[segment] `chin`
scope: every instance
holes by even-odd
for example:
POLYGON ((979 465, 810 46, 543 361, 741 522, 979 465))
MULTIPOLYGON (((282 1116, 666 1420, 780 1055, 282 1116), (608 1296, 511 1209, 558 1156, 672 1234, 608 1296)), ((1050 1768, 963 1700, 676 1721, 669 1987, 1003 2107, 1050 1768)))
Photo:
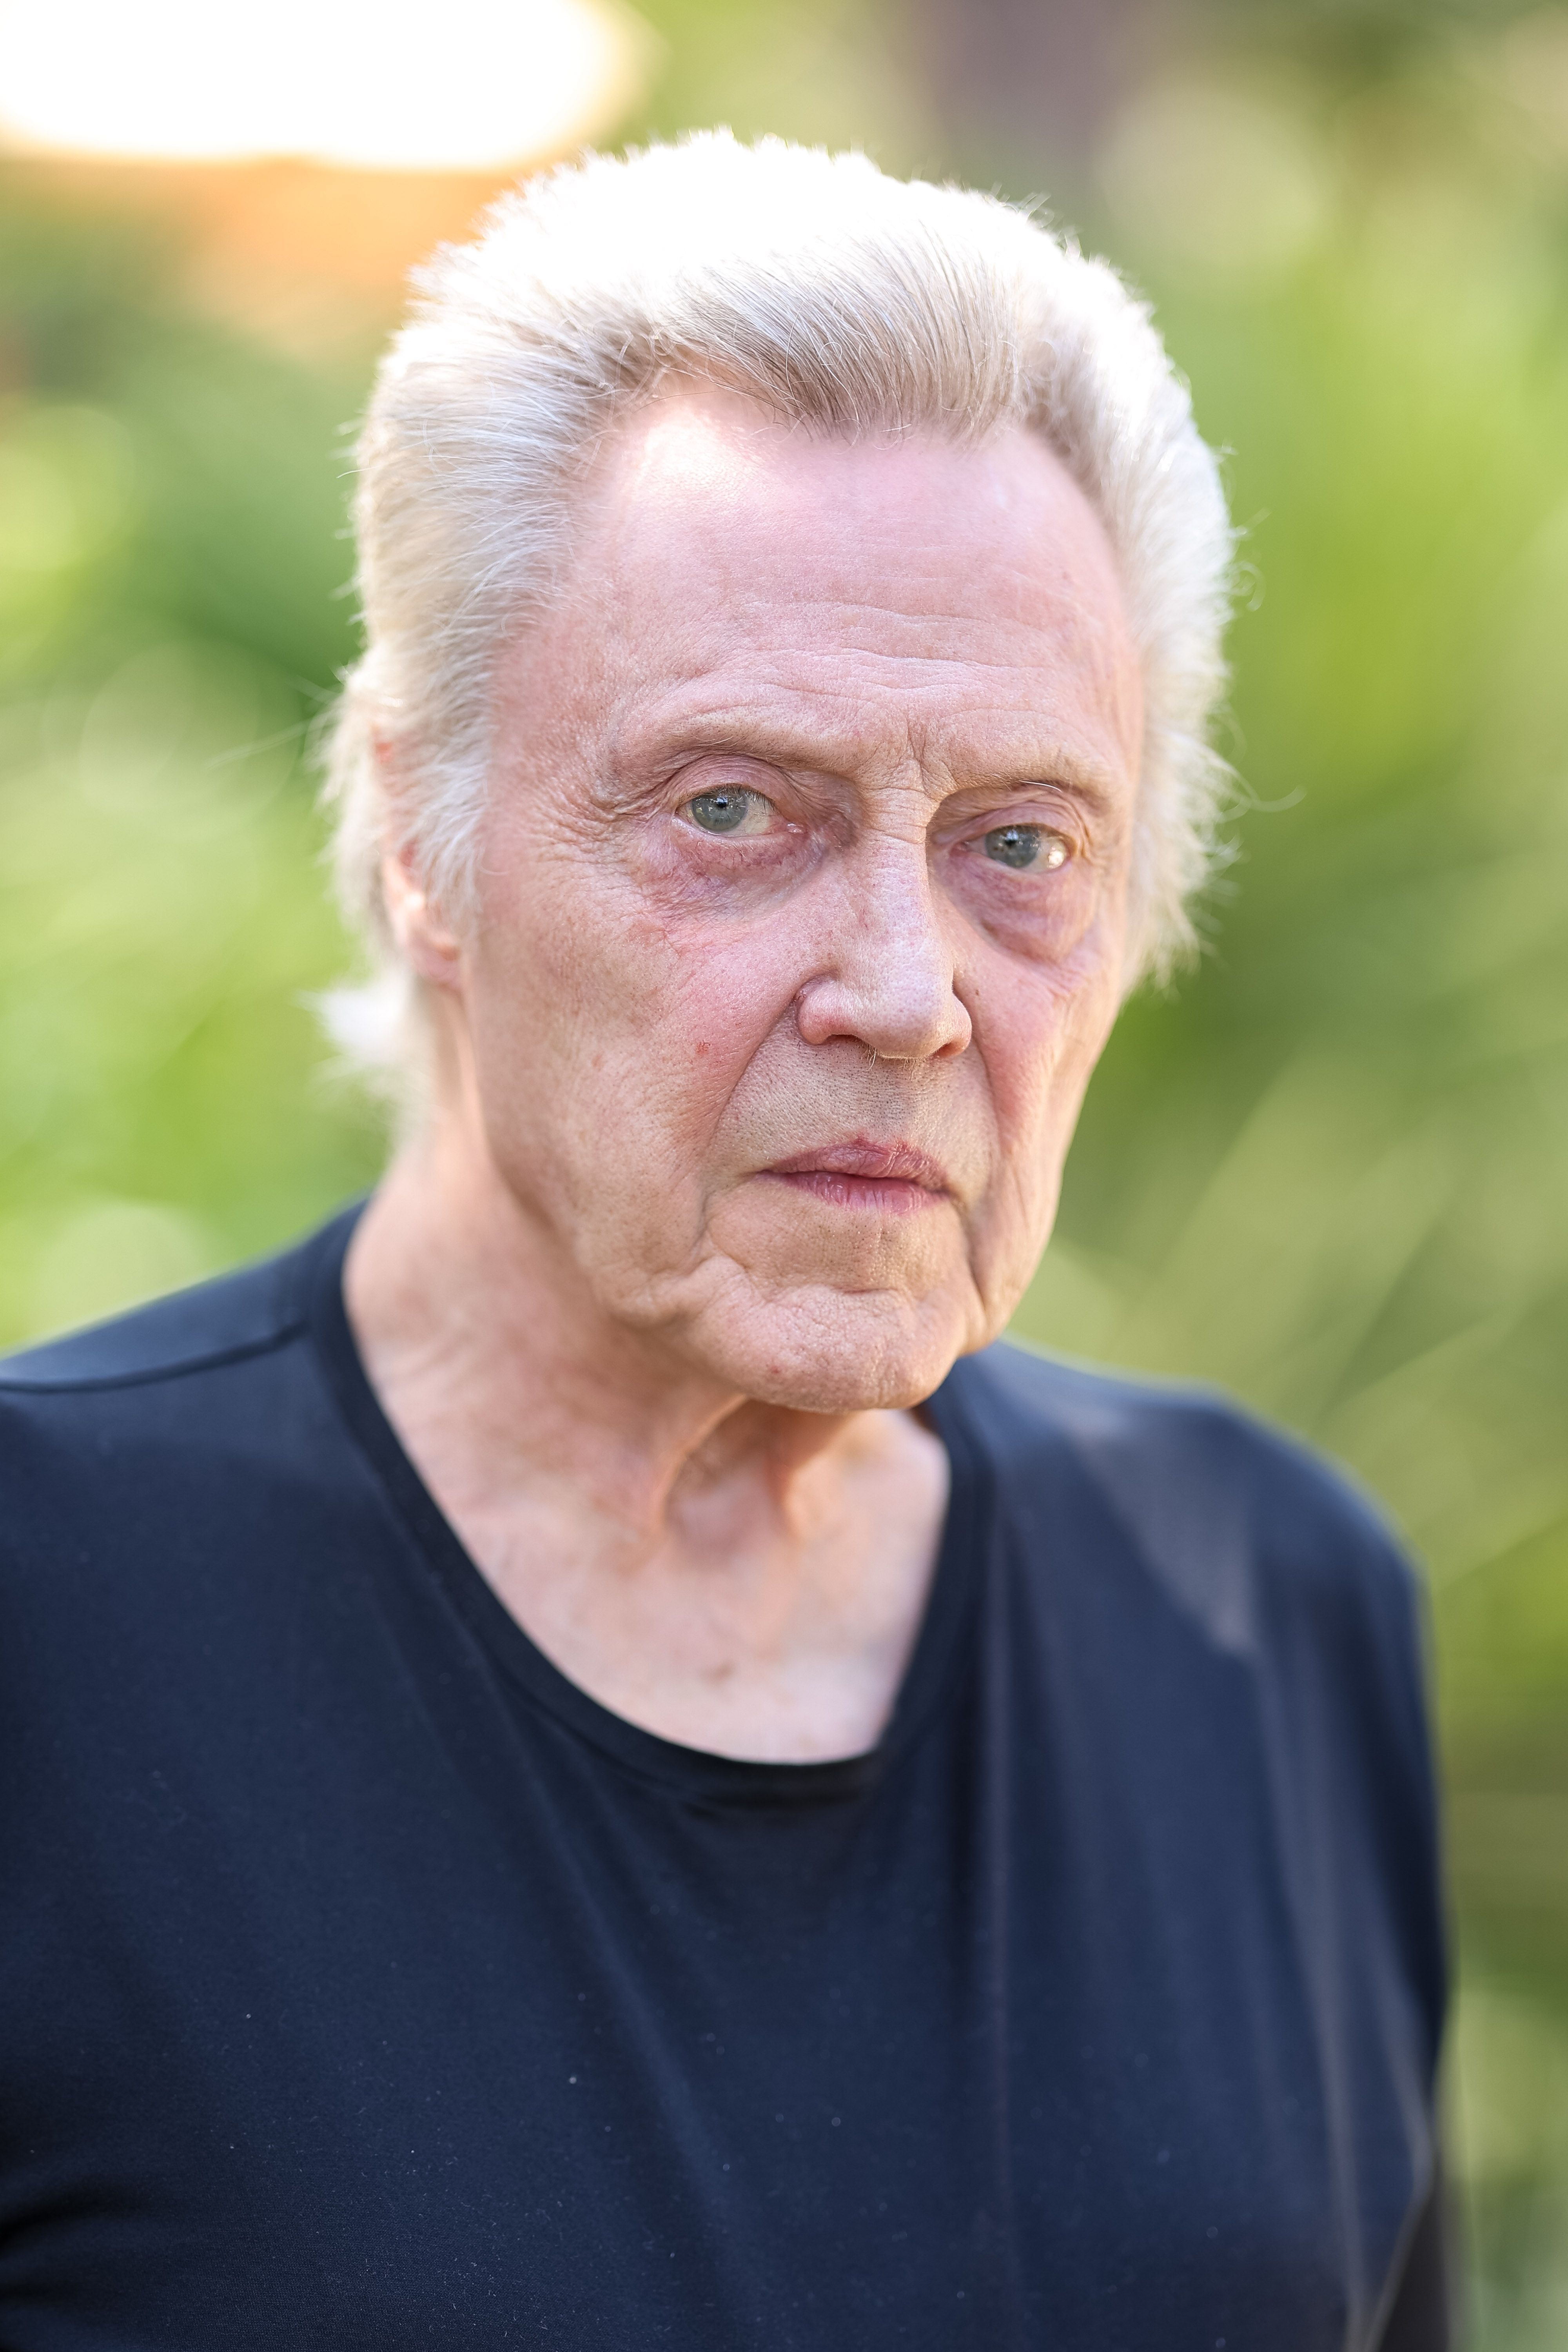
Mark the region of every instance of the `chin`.
POLYGON ((974 1318, 955 1300, 936 1297, 915 1301, 889 1293, 847 1293, 824 1289, 731 1313, 692 1336, 710 1368, 756 1402, 800 1411, 830 1413, 911 1408, 939 1388, 955 1360, 982 1340, 974 1318))

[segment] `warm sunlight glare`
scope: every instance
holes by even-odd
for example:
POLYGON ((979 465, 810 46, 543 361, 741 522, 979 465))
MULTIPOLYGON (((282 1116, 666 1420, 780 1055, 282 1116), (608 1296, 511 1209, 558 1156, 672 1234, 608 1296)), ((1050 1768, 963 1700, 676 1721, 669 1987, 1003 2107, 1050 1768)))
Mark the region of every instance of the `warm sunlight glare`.
POLYGON ((183 162, 292 156, 341 165, 431 172, 497 169, 556 152, 608 131, 640 98, 656 44, 647 27, 619 0, 269 0, 265 11, 179 0, 0 0, 0 142, 25 150, 183 162))

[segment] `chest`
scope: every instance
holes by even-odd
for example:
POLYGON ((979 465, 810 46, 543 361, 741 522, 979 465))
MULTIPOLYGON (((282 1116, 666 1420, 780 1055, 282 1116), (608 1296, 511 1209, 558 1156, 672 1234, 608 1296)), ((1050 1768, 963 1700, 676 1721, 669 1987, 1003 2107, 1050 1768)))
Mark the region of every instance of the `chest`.
POLYGON ((254 2340, 350 2347, 650 2344, 833 2352, 866 2344, 1162 2348, 1178 2340, 1335 2352, 1409 2201, 1414 2163, 1396 2036, 1367 2042, 1348 2123, 1360 2153, 1347 2214, 1339 2082, 1357 2028, 1330 2020, 1245 1806, 1211 1839, 1209 1864, 1177 1891, 1158 1846, 1110 1856, 1032 1790, 976 1776, 972 1744, 937 1742, 903 1780, 805 1805, 739 1804, 645 1784, 552 1730, 531 1739, 506 1780, 466 1784, 458 1748, 430 1758, 424 1806, 391 1803, 368 1775, 315 1810, 276 1785, 241 1823, 186 1790, 81 1861, 78 1912, 45 1925, 9 2030, 13 2143, 46 2150, 43 2174, 10 2165, 11 2203, 39 2221, 26 2254, 0 2262, 0 2307, 24 2352, 26 2276, 83 2304, 83 2346, 125 2342, 123 2314, 191 2309, 188 2329, 146 2341, 202 2345, 219 2305, 258 2314, 254 2340), (90 2334, 92 2294, 114 2321, 90 2334))

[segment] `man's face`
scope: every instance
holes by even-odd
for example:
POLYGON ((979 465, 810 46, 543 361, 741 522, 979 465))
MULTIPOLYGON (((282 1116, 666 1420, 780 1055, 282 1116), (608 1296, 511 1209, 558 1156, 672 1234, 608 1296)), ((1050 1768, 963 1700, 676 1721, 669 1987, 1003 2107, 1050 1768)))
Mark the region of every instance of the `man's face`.
POLYGON ((681 1360, 764 1402, 835 1411, 915 1402, 1005 1323, 1047 1237, 1074 1118, 1117 1007, 1141 719, 1140 688, 1111 556, 1093 510, 1042 441, 1014 430, 968 450, 931 438, 857 445, 785 429, 739 398, 691 393, 641 413, 607 451, 590 490, 568 581, 550 619, 521 635, 506 660, 475 914, 451 972, 482 1135, 498 1172, 591 1314, 662 1339, 681 1360))

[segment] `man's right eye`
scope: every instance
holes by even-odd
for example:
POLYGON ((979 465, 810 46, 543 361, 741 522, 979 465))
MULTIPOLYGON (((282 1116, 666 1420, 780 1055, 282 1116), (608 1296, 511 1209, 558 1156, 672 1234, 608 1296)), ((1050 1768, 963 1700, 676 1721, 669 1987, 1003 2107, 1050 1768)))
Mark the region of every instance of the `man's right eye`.
POLYGON ((772 805, 763 795, 743 788, 727 787, 699 794, 684 804, 682 812, 699 828, 716 835, 758 834, 765 831, 772 805))

